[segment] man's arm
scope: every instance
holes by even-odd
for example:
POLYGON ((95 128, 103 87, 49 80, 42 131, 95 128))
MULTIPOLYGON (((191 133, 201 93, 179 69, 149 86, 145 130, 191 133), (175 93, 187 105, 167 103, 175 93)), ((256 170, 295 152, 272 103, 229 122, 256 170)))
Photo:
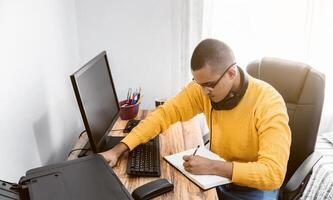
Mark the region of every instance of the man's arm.
POLYGON ((118 160, 118 159, 121 155, 127 151, 129 151, 129 148, 125 143, 121 142, 115 146, 110 150, 100 153, 112 167, 115 166, 118 160))
POLYGON ((113 167, 116 163, 118 158, 127 150, 131 150, 140 144, 145 143, 160 133, 165 131, 171 125, 179 121, 186 121, 190 119, 194 116, 199 113, 203 110, 202 92, 201 87, 194 83, 189 83, 181 92, 161 106, 159 106, 156 110, 152 112, 143 120, 124 138, 120 144, 116 146, 112 149, 106 152, 101 153, 105 159, 109 161, 113 167))
POLYGON ((204 158, 198 158, 198 156, 184 156, 185 161, 184 166, 187 171, 196 174, 212 174, 226 177, 232 180, 232 182, 236 184, 264 190, 271 190, 280 187, 283 181, 287 169, 287 165, 291 140, 291 133, 288 124, 288 117, 285 105, 282 98, 272 95, 268 102, 271 102, 261 108, 257 113, 258 122, 257 122, 259 142, 258 160, 253 162, 234 162, 230 163, 221 161, 217 162, 204 158))
POLYGON ((186 171, 187 171, 194 174, 209 175, 215 175, 222 176, 231 180, 232 178, 233 165, 232 162, 227 162, 215 160, 213 160, 199 156, 184 156, 183 158, 185 162, 184 163, 183 165, 186 171))
POLYGON ((291 141, 291 132, 288 123, 288 119, 287 110, 282 97, 277 94, 272 92, 273 93, 267 95, 265 99, 261 101, 261 105, 257 110, 255 115, 256 119, 256 126, 258 133, 259 144, 257 161, 251 162, 241 162, 233 161, 233 169, 232 182, 236 184, 259 189, 264 190, 272 190, 281 187, 286 173, 291 141))
POLYGON ((232 162, 228 162, 213 160, 213 168, 215 172, 215 175, 222 176, 227 178, 231 180, 232 178, 233 168, 233 164, 232 162))
POLYGON ((148 142, 150 140, 160 133, 164 132, 166 130, 173 124, 180 121, 185 121, 189 120, 199 113, 203 111, 203 98, 202 90, 199 85, 194 83, 190 83, 179 93, 174 97, 167 101, 161 106, 159 106, 156 110, 152 112, 143 120, 122 140, 129 148, 131 150, 140 144, 148 142))

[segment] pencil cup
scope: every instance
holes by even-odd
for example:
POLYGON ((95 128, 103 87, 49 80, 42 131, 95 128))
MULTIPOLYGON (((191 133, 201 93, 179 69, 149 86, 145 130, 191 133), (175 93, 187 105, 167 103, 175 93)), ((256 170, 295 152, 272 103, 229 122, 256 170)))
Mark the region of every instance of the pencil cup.
POLYGON ((137 116, 139 109, 140 103, 139 103, 132 105, 126 105, 127 100, 122 100, 124 101, 119 102, 120 108, 120 117, 122 120, 126 120, 133 119, 137 116))

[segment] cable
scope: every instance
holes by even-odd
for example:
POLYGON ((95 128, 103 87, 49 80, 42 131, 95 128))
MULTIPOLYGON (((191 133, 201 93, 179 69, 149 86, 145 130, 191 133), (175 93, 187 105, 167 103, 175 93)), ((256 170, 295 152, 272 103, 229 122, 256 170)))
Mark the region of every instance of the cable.
POLYGON ((81 138, 82 134, 86 132, 86 130, 84 130, 79 134, 79 138, 81 138))
POLYGON ((210 147, 209 148, 211 151, 211 147, 212 141, 211 143, 212 137, 212 130, 213 132, 212 123, 212 117, 213 107, 211 108, 210 117, 210 136, 209 140, 206 141, 205 145, 209 143, 210 141, 210 146, 209 144, 210 147))
MULTIPOLYGON (((89 151, 90 149, 91 148, 86 149, 82 148, 77 148, 79 149, 74 149, 69 152, 67 157, 69 157, 74 151, 78 151, 82 150, 89 151)), ((85 153, 86 153, 86 152, 85 151, 85 153)))

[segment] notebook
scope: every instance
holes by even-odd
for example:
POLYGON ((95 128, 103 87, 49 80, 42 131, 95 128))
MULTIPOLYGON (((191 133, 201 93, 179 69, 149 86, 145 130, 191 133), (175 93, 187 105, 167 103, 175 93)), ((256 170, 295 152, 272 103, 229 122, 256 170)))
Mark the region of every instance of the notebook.
MULTIPOLYGON (((196 148, 188 150, 182 152, 167 156, 164 156, 164 159, 181 172, 188 178, 197 185, 204 190, 205 190, 221 185, 230 183, 232 182, 228 179, 220 176, 212 175, 195 175, 188 172, 184 169, 183 164, 184 163, 183 156, 187 155, 191 155, 194 153, 195 149, 196 148)), ((215 160, 219 160, 224 161, 224 159, 220 157, 216 154, 210 151, 204 147, 201 147, 197 150, 196 155, 200 155, 200 156, 215 160)))

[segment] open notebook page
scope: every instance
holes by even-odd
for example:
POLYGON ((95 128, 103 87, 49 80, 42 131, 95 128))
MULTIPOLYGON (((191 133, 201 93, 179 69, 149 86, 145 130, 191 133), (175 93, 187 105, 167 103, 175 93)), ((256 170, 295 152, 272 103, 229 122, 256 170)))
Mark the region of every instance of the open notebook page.
MULTIPOLYGON (((203 189, 206 190, 213 187, 224 184, 225 184, 232 182, 228 179, 220 176, 212 175, 195 175, 188 172, 184 169, 183 164, 184 163, 183 156, 188 155, 192 155, 195 150, 196 149, 191 149, 182 152, 167 156, 163 158, 169 162, 169 163, 175 167, 191 180, 203 189)), ((215 160, 219 160, 224 161, 224 159, 223 159, 214 153, 208 150, 204 147, 200 147, 196 153, 196 155, 200 155, 200 156, 215 160)))

